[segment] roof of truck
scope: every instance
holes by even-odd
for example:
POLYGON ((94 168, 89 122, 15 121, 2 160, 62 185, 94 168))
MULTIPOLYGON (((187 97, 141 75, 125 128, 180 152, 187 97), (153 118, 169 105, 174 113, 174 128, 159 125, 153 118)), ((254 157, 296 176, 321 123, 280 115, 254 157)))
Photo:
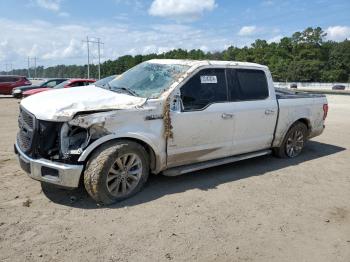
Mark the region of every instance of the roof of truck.
POLYGON ((262 65, 254 63, 245 62, 231 61, 208 60, 191 60, 183 59, 185 60, 169 59, 152 59, 152 60, 147 61, 151 63, 166 64, 172 64, 187 65, 191 67, 198 67, 207 65, 224 66, 245 66, 263 68, 267 68, 267 66, 262 65))

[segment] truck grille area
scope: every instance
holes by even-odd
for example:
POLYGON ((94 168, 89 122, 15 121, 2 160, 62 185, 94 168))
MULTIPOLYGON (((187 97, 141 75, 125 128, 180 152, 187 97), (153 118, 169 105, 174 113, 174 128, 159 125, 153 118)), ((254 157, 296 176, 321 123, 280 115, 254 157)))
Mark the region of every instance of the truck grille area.
POLYGON ((61 153, 60 148, 60 133, 63 123, 64 122, 60 122, 48 121, 36 119, 34 115, 24 109, 25 108, 20 107, 20 111, 19 115, 18 120, 19 131, 17 135, 17 144, 22 152, 28 156, 34 159, 38 159, 42 158, 58 162, 67 163, 76 163, 79 155, 69 155, 67 156, 61 153))
POLYGON ((29 153, 32 147, 35 132, 35 118, 33 115, 26 111, 22 108, 20 108, 20 113, 18 119, 19 131, 17 137, 17 141, 19 146, 24 153, 29 153))

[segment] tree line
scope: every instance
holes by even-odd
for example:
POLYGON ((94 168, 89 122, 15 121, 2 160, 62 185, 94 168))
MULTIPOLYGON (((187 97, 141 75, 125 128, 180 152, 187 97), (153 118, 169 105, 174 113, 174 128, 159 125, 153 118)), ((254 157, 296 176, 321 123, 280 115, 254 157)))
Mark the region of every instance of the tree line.
MULTIPOLYGON (((140 63, 154 58, 161 59, 176 59, 219 60, 244 61, 257 63, 269 66, 273 76, 274 81, 323 82, 350 82, 350 40, 345 40, 341 42, 325 41, 326 34, 320 27, 314 28, 310 27, 301 32, 296 32, 290 37, 284 37, 277 43, 275 42, 269 43, 265 40, 257 39, 253 44, 241 48, 232 46, 223 51, 207 52, 198 49, 192 50, 177 49, 160 54, 137 55, 135 56, 128 55, 122 56, 115 60, 107 60, 101 64, 101 76, 105 77, 110 75, 119 74, 140 63)), ((37 77, 87 77, 87 65, 58 65, 45 68, 41 66, 37 68, 37 77)), ((97 78, 97 65, 90 65, 90 77, 97 78)), ((27 69, 13 70, 13 74, 24 75, 28 74, 27 69)), ((1 75, 6 72, 0 72, 1 75)))

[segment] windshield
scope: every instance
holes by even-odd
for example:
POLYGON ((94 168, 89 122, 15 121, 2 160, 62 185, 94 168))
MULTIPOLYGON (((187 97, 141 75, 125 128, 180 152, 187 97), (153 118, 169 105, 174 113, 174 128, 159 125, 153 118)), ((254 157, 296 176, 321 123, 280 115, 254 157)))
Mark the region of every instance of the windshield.
POLYGON ((37 84, 37 85, 41 87, 45 87, 45 84, 49 81, 42 81, 37 84))
POLYGON ((55 83, 57 82, 54 80, 48 80, 40 84, 41 87, 52 87, 56 85, 55 83))
POLYGON ((53 87, 55 89, 65 88, 64 87, 65 85, 70 83, 70 80, 67 80, 53 87))
POLYGON ((149 98, 154 98, 158 97, 163 91, 170 87, 172 83, 189 69, 189 66, 184 65, 170 64, 160 64, 148 62, 144 62, 127 71, 109 83, 110 89, 113 91, 127 90, 130 93, 140 97, 149 98))
POLYGON ((115 77, 116 79, 116 75, 112 75, 112 76, 107 77, 99 80, 94 83, 95 86, 98 86, 103 88, 107 88, 109 86, 105 87, 107 83, 108 83, 114 79, 115 77))

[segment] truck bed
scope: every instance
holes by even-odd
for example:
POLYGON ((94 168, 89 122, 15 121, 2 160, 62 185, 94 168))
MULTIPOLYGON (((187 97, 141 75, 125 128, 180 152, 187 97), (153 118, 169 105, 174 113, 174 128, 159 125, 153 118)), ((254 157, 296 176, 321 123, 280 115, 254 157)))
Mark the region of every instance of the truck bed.
POLYGON ((278 116, 273 144, 273 146, 278 147, 281 143, 286 133, 292 124, 296 121, 300 119, 308 126, 309 130, 309 138, 316 136, 322 133, 324 128, 323 124, 324 106, 327 102, 326 96, 322 94, 311 94, 303 92, 294 91, 286 89, 275 88, 275 92, 278 105, 278 116))
POLYGON ((312 94, 304 92, 293 91, 285 89, 277 88, 275 90, 277 100, 278 99, 287 99, 306 98, 312 98, 325 97, 325 95, 321 94, 312 94))

